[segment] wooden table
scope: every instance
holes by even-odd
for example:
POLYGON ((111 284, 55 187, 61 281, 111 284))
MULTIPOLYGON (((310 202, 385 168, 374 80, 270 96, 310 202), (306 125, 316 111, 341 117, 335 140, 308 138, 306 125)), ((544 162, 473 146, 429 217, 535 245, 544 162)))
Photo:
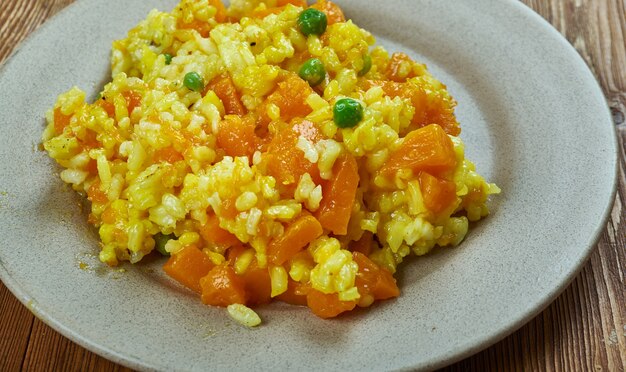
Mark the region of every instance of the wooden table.
MULTIPOLYGON (((608 224, 589 261, 566 291, 538 316, 506 339, 487 349, 450 367, 449 370, 571 370, 624 371, 626 367, 626 212, 626 149, 626 0, 522 0, 556 27, 576 48, 588 64, 600 83, 607 98, 619 136, 620 162, 618 193, 608 224)), ((126 369, 84 349, 53 330, 35 317, 0 283, 0 371, 27 370, 122 370, 126 369)), ((74 0, 0 0, 0 62, 6 58, 21 40, 54 14, 74 0)))

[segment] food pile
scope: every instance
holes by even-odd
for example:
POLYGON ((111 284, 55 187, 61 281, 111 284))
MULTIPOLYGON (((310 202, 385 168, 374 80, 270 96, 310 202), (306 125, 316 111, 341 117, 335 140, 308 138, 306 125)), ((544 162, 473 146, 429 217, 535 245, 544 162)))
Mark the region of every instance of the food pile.
POLYGON ((235 318, 250 326, 261 322, 251 307, 277 300, 307 307, 324 319, 400 295, 393 274, 407 255, 424 255, 436 246, 456 246, 465 238, 469 223, 487 215, 487 195, 500 192, 496 185, 485 182, 465 156, 459 125, 454 115, 455 101, 426 68, 403 53, 390 54, 374 44, 373 36, 347 19, 337 3, 321 0, 309 7, 304 0, 233 0, 227 9, 219 0, 183 0, 169 13, 154 10, 122 39, 112 43, 112 79, 92 104, 86 101, 85 93, 75 87, 60 96, 47 115, 48 124, 43 136, 45 151, 64 168, 60 178, 91 201, 90 223, 97 227, 101 240, 100 260, 112 266, 126 260, 135 264, 154 251, 169 257, 163 268, 170 277, 200 295, 204 304, 227 307, 235 318))

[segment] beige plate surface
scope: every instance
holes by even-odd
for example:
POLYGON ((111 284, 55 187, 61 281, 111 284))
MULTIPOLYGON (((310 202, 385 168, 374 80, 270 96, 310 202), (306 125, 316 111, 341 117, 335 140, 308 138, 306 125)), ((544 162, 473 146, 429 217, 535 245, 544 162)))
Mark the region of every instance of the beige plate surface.
POLYGON ((173 1, 83 0, 62 12, 25 42, 0 71, 0 237, 0 277, 16 296, 48 324, 82 345, 106 357, 135 368, 177 370, 232 369, 375 369, 430 368, 449 363, 491 344, 523 324, 550 302, 567 284, 586 259, 604 225, 613 198, 616 163, 616 138, 604 97, 588 68, 570 45, 541 18, 514 0, 477 0, 469 2, 452 0, 388 1, 380 2, 338 1, 356 23, 372 32, 388 49, 404 51, 428 64, 433 73, 447 84, 459 103, 458 110, 469 159, 475 160, 480 172, 503 188, 503 194, 492 201, 492 215, 474 227, 460 248, 438 252, 405 265, 400 275, 401 297, 334 320, 319 320, 306 309, 277 304, 258 309, 265 325, 251 331, 235 324, 223 310, 206 307, 193 295, 179 288, 160 273, 160 261, 115 270, 102 267, 94 256, 98 249, 97 234, 87 225, 79 197, 58 179, 58 168, 37 147, 44 126, 43 113, 54 104, 56 95, 76 84, 93 96, 107 78, 110 44, 155 7, 169 11, 173 1))

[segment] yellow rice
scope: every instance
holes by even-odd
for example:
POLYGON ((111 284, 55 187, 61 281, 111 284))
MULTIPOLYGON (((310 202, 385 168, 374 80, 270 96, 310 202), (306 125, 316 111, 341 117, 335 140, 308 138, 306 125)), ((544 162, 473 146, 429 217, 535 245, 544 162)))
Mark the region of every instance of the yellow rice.
MULTIPOLYGON (((424 204, 417 175, 401 172, 393 181, 376 174, 411 127, 415 109, 408 99, 388 97, 380 87, 359 88, 359 79, 382 79, 389 56, 381 47, 374 47, 374 36, 349 21, 328 26, 324 41, 316 35, 306 37, 297 31, 296 20, 303 9, 289 4, 280 12, 260 19, 239 16, 270 6, 276 1, 234 0, 228 11, 233 23, 219 23, 214 19, 217 9, 205 0, 182 0, 171 13, 154 10, 123 39, 113 42, 111 58, 112 81, 106 85, 100 95, 115 108, 111 117, 100 104, 87 102, 85 93, 75 87, 60 95, 54 107, 46 115, 48 124, 43 135, 44 149, 64 168, 60 178, 84 195, 95 185, 105 200, 92 200, 90 220, 98 229, 101 240, 100 261, 113 266, 125 260, 135 264, 154 250, 154 234, 176 234, 164 247, 171 255, 191 244, 199 245, 215 266, 226 262, 227 251, 203 242, 198 226, 206 223, 208 212, 217 214, 221 226, 249 248, 233 264, 237 274, 244 274, 254 259, 260 268, 268 267, 273 298, 287 290, 287 280, 309 284, 323 293, 337 293, 343 302, 361 298, 355 284, 358 267, 349 249, 349 242, 359 240, 366 230, 378 236, 369 259, 393 273, 407 255, 424 255, 436 246, 457 246, 467 235, 469 223, 488 215, 487 196, 499 192, 497 186, 486 182, 464 156, 464 145, 459 137, 451 136, 458 164, 451 177, 456 187, 456 207, 444 216, 431 213, 424 204), (261 167, 266 154, 258 151, 250 158, 225 156, 216 143, 216 136, 225 114, 224 104, 211 89, 204 96, 183 86, 184 74, 195 70, 206 83, 225 72, 230 75, 246 110, 255 111, 275 88, 285 70, 297 71, 299 66, 293 56, 305 51, 321 60, 331 78, 324 82, 320 93, 312 93, 306 101, 313 111, 305 118, 317 124, 327 139, 315 143, 300 136, 297 146, 310 162, 318 165, 322 179, 332 179, 334 162, 346 151, 358 160, 361 179, 346 236, 335 236, 327 231, 307 247, 307 257, 299 256, 282 266, 268 266, 267 248, 271 240, 282 235, 287 224, 307 212, 316 212, 323 197, 322 188, 307 174, 297 181, 293 199, 281 198, 274 178, 261 167), (333 122, 332 104, 339 98, 349 96, 363 104, 364 118, 356 128, 340 129, 333 122), (174 146, 184 157, 172 163, 154 160, 157 151, 174 146), (193 29, 181 29, 177 25, 196 21, 211 25, 208 38, 193 29), (237 214, 233 219, 223 215, 223 200, 235 197, 237 214), (129 113, 124 93, 131 90, 140 96, 142 102, 129 113), (55 110, 71 118, 60 134, 55 131, 55 110), (364 78, 357 75, 364 65, 362 54, 370 52, 373 66, 364 78), (177 135, 195 139, 190 148, 179 149, 177 135), (96 146, 84 146, 89 133, 95 133, 96 146), (166 63, 164 51, 172 51, 171 64, 166 63), (259 234, 259 226, 266 226, 267 234, 259 234)), ((410 63, 402 68, 418 73, 412 80, 429 91, 429 99, 453 102, 444 85, 434 78, 421 63, 410 63)), ((255 326, 261 321, 248 307, 231 305, 228 312, 244 325, 255 326)), ((280 107, 269 104, 266 115, 272 120, 281 121, 280 107)), ((372 299, 362 299, 365 305, 372 299)))

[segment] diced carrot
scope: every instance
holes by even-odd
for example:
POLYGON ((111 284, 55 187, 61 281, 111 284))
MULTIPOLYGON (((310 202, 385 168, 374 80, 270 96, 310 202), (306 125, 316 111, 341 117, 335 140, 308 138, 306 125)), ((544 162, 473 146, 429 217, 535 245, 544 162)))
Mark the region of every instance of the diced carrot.
POLYGON ((220 23, 223 23, 227 18, 227 11, 225 6, 221 0, 209 0, 209 5, 211 5, 215 7, 217 11, 215 15, 215 20, 220 23))
POLYGON ((281 112, 281 117, 285 122, 297 117, 304 117, 312 111, 311 107, 306 102, 306 100, 312 92, 310 85, 294 73, 290 73, 284 81, 278 83, 278 90, 282 97, 277 102, 281 112))
POLYGON ((208 22, 195 19, 191 23, 186 23, 179 17, 177 24, 177 28, 180 29, 196 30, 203 38, 208 38, 212 27, 208 22))
POLYGON ((279 130, 269 144, 265 158, 268 174, 274 177, 277 183, 277 187, 283 196, 292 197, 300 177, 306 173, 310 175, 314 183, 321 184, 321 179, 317 165, 306 159, 302 150, 296 147, 300 135, 313 142, 317 142, 322 136, 319 128, 315 123, 305 120, 297 119, 292 122, 292 127, 279 130))
POLYGON ((255 119, 251 116, 226 115, 224 119, 219 124, 219 130, 217 134, 217 145, 224 150, 227 155, 235 157, 238 156, 248 156, 250 159, 258 147, 259 140, 255 133, 256 124, 255 119))
POLYGON ((86 167, 85 168, 86 171, 93 175, 97 174, 97 161, 94 159, 90 159, 86 167))
POLYGON ((82 144, 84 149, 89 149, 94 148, 101 147, 101 144, 98 142, 97 137, 97 133, 91 129, 87 129, 85 132, 85 136, 84 137, 81 141, 82 144))
POLYGON ((232 267, 225 265, 214 266, 214 268, 200 280, 202 302, 208 305, 225 307, 234 303, 242 304, 246 303, 245 280, 236 274, 232 267))
POLYGON ((163 267, 165 273, 185 286, 196 292, 201 293, 200 279, 205 276, 213 269, 214 265, 207 255, 202 252, 196 245, 189 245, 172 255, 163 267))
POLYGON ((230 198, 223 200, 221 206, 221 213, 223 217, 230 219, 234 219, 237 215, 239 213, 237 209, 236 208, 236 198, 230 198))
POLYGON ((254 261, 242 276, 244 280, 247 299, 247 304, 252 306, 269 303, 271 300, 271 280, 267 268, 259 268, 254 261))
POLYGON ((436 174, 454 169, 456 165, 456 157, 452 141, 441 127, 435 123, 413 131, 406 135, 402 144, 398 149, 391 154, 379 171, 386 176, 393 176, 398 170, 405 169, 411 169, 416 172, 423 171, 436 174))
POLYGON ((102 222, 108 224, 114 224, 116 220, 115 215, 115 210, 109 206, 102 212, 101 217, 102 222))
POLYGON ((268 96, 264 104, 259 105, 258 112, 262 123, 266 125, 272 120, 268 117, 267 110, 268 105, 273 104, 277 106, 280 110, 281 120, 288 122, 295 118, 301 118, 305 117, 312 112, 311 107, 305 101, 313 91, 307 82, 300 78, 297 74, 291 72, 286 74, 282 81, 278 83, 277 89, 268 96))
POLYGON ((350 218, 359 182, 358 166, 356 161, 353 156, 346 152, 341 155, 336 161, 333 167, 333 178, 322 185, 323 197, 319 207, 315 214, 322 226, 337 235, 346 235, 348 224, 350 218))
POLYGON ((54 125, 55 133, 60 134, 63 132, 64 128, 68 126, 70 122, 71 116, 72 115, 66 115, 61 112, 60 108, 55 108, 54 111, 54 125))
POLYGON ((307 295, 307 305, 312 311, 316 315, 322 318, 330 318, 335 317, 344 312, 353 310, 356 305, 356 301, 340 301, 337 293, 329 294, 325 294, 312 288, 307 295))
POLYGON ((454 114, 455 100, 446 100, 440 97, 429 97, 428 93, 425 88, 409 82, 401 83, 393 81, 370 80, 365 82, 363 87, 366 90, 374 86, 379 86, 383 89, 384 93, 392 98, 398 97, 409 99, 415 111, 411 121, 411 130, 433 124, 439 124, 449 135, 458 136, 461 130, 458 122, 454 114))
POLYGON ((427 209, 436 214, 441 212, 451 207, 456 200, 456 186, 454 182, 435 177, 425 172, 421 172, 419 177, 420 187, 424 203, 427 209))
POLYGON ((154 163, 167 162, 171 164, 184 159, 183 155, 179 152, 172 146, 164 148, 155 151, 153 157, 154 163))
POLYGON ((311 7, 321 11, 325 13, 327 17, 327 22, 329 26, 335 23, 345 22, 345 17, 340 7, 336 4, 330 1, 324 0, 319 0, 315 3, 311 7))
POLYGON ((87 192, 87 197, 92 203, 103 204, 107 202, 108 202, 108 198, 105 192, 101 190, 100 186, 101 184, 99 180, 97 180, 92 183, 87 192))
POLYGON ((97 100, 97 104, 101 107, 106 111, 108 116, 112 118, 115 117, 115 107, 113 103, 108 101, 103 97, 104 98, 97 100))
POLYGON ((364 231, 362 237, 357 241, 352 241, 349 247, 351 251, 361 253, 367 256, 371 253, 373 241, 373 234, 369 231, 364 231))
POLYGON ((288 287, 286 291, 275 298, 281 301, 286 302, 286 303, 299 306, 307 306, 307 298, 306 294, 302 292, 301 288, 303 285, 290 279, 289 279, 288 283, 288 287))
MULTIPOLYGON (((170 139, 174 148, 177 149, 184 153, 184 149, 190 148, 192 145, 192 141, 184 135, 184 132, 177 129, 171 127, 170 125, 162 124, 161 129, 164 137, 170 139)), ((160 119, 156 119, 157 122, 160 122, 160 119)))
POLYGON ((236 236, 225 230, 219 226, 219 219, 217 215, 212 213, 207 217, 207 222, 199 227, 198 231, 205 242, 209 244, 225 248, 230 247, 236 245, 240 243, 236 236))
POLYGON ((207 86, 203 95, 209 90, 213 90, 218 97, 222 102, 224 106, 225 112, 228 115, 243 115, 247 112, 241 101, 240 96, 229 75, 225 73, 214 78, 207 86))
POLYGON ((392 56, 387 66, 386 73, 387 79, 398 82, 403 82, 408 79, 416 76, 412 70, 413 61, 408 55, 404 53, 397 52, 392 54, 392 56))
POLYGON ((396 297, 400 294, 399 288, 397 286, 396 281, 391 273, 385 269, 378 266, 366 256, 359 252, 353 252, 353 259, 357 264, 359 268, 356 277, 355 284, 361 296, 371 295, 376 300, 383 300, 396 297))
POLYGON ((321 224, 316 218, 310 215, 306 215, 297 219, 287 227, 282 235, 271 241, 267 249, 267 254, 271 263, 275 265, 281 265, 307 246, 311 242, 323 234, 323 230, 321 224))
POLYGON ((296 119, 292 121, 292 131, 298 135, 298 136, 302 136, 308 140, 315 143, 319 141, 324 138, 323 133, 322 135, 321 130, 317 124, 311 121, 303 119, 296 119))
POLYGON ((141 106, 142 98, 142 96, 138 93, 134 91, 130 90, 131 91, 126 91, 122 93, 122 94, 125 99, 127 106, 128 111, 128 115, 130 116, 135 108, 141 106))
POLYGON ((226 254, 227 260, 229 265, 234 265, 238 257, 245 252, 248 248, 242 244, 236 244, 228 249, 226 254))
POLYGON ((397 286, 396 281, 392 274, 384 268, 380 268, 380 273, 379 280, 377 285, 372 292, 375 300, 385 300, 390 298, 399 297, 400 291, 397 286))

